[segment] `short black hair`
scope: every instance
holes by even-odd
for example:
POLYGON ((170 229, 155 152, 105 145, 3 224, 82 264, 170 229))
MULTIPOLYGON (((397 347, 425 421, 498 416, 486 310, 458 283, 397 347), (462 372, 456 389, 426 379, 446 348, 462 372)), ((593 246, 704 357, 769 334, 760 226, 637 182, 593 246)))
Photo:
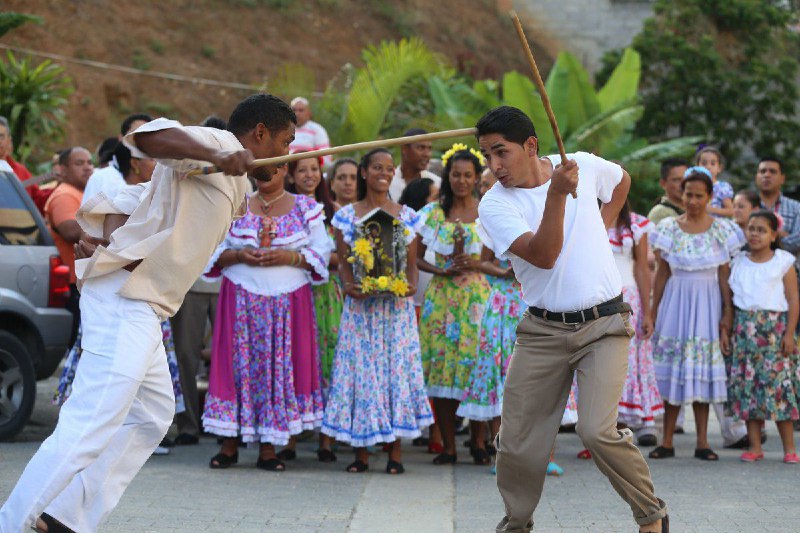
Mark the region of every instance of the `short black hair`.
POLYGON ((533 122, 524 112, 517 108, 510 106, 501 106, 493 109, 488 112, 480 118, 476 125, 477 130, 476 138, 491 134, 500 134, 506 140, 520 145, 524 145, 525 141, 531 137, 538 138, 536 132, 533 122))
POLYGON ((227 130, 227 124, 224 119, 214 115, 210 115, 201 122, 201 126, 205 127, 209 127, 221 130, 227 130))
POLYGON ((61 151, 58 156, 58 163, 63 166, 69 165, 69 159, 71 154, 75 147, 70 147, 61 151))
POLYGON ((97 151, 98 155, 98 160, 100 164, 104 164, 109 163, 112 159, 114 155, 114 151, 119 141, 117 137, 108 137, 102 141, 97 151))
POLYGON ((431 178, 419 178, 412 181, 406 186, 401 195, 398 203, 407 206, 415 211, 419 211, 427 204, 427 200, 430 195, 431 188, 435 185, 431 178))
POLYGON ((291 124, 297 124, 297 119, 295 113, 287 103, 273 95, 261 93, 249 96, 237 105, 228 120, 227 129, 237 137, 253 130, 259 123, 263 123, 267 130, 274 134, 285 129, 291 124))
POLYGON ((708 194, 710 197, 713 193, 713 184, 712 180, 710 176, 704 172, 697 171, 693 171, 684 177, 681 183, 681 190, 685 191, 686 184, 692 182, 700 182, 704 184, 708 194))
POLYGON ((765 156, 760 158, 759 163, 759 164, 763 162, 773 162, 778 164, 780 173, 783 174, 784 172, 784 168, 783 161, 780 159, 774 156, 765 156))
POLYGON ((363 200, 366 196, 367 190, 365 173, 371 163, 373 157, 380 153, 385 153, 392 157, 391 153, 388 149, 380 147, 372 150, 365 154, 360 161, 357 170, 357 200, 363 200))
POLYGON ((415 136, 418 135, 427 134, 428 132, 427 130, 420 128, 412 128, 405 131, 402 136, 405 137, 415 136))
POLYGON ((121 126, 120 132, 123 137, 128 134, 132 124, 136 121, 140 121, 149 122, 153 120, 153 117, 148 114, 142 113, 136 113, 138 114, 133 114, 124 119, 121 126))
POLYGON ((689 162, 685 159, 681 158, 669 158, 662 161, 660 169, 660 180, 665 180, 673 168, 684 166, 688 168, 690 166, 689 162))

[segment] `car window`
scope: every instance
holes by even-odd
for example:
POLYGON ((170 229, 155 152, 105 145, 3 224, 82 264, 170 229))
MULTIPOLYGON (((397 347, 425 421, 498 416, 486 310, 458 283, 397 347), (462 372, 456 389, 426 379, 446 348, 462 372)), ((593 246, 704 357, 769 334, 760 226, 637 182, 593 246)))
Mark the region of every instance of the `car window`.
POLYGON ((28 205, 20 195, 18 188, 12 185, 11 179, 16 180, 16 176, 5 172, 0 172, 0 245, 36 245, 41 244, 41 238, 40 229, 34 217, 29 210, 28 205))

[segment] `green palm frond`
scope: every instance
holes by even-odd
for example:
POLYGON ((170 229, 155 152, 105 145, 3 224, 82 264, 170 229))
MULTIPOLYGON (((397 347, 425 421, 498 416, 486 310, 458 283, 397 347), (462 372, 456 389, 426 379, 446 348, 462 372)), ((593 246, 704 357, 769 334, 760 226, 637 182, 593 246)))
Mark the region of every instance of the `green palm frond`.
POLYGON ((693 153, 697 145, 706 139, 700 136, 692 136, 690 137, 682 137, 652 144, 650 144, 629 152, 619 158, 624 162, 633 162, 645 160, 654 160, 659 161, 670 157, 683 156, 693 153))
POLYGON ((641 117, 643 112, 643 107, 633 100, 606 111, 598 114, 579 126, 565 141, 566 150, 585 150, 603 155, 608 148, 623 134, 632 130, 637 122, 641 117))

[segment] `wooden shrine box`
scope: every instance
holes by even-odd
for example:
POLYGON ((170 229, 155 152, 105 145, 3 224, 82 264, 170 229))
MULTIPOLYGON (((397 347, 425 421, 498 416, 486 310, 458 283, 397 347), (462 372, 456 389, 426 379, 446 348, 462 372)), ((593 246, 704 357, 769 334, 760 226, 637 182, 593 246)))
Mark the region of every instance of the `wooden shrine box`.
POLYGON ((383 276, 404 276, 407 264, 407 251, 405 225, 393 216, 380 208, 376 208, 369 212, 356 223, 355 234, 355 241, 362 239, 368 240, 372 247, 373 263, 372 268, 367 268, 363 262, 357 260, 353 265, 353 271, 356 282, 361 283, 365 277, 377 278, 383 276))

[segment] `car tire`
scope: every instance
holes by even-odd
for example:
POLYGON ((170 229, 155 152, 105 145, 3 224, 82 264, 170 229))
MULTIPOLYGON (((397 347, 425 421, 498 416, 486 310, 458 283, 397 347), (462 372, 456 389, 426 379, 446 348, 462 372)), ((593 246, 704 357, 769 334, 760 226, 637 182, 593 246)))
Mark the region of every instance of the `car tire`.
POLYGON ((36 375, 32 360, 26 347, 11 333, 4 331, 0 331, 0 441, 10 440, 24 427, 30 417, 34 405, 36 394, 36 375))

